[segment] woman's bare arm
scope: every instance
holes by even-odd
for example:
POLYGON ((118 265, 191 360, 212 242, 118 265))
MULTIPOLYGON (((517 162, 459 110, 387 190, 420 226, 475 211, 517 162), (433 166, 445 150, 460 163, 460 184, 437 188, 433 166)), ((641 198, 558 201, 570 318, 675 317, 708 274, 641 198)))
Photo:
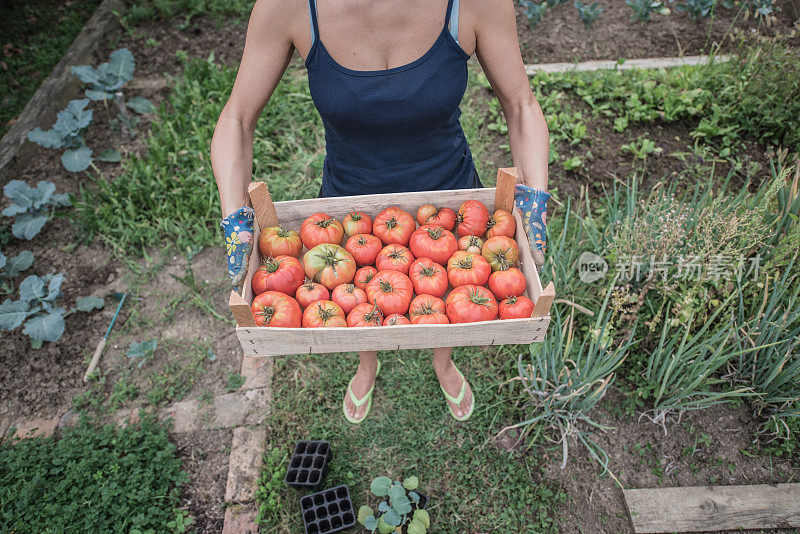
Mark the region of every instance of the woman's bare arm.
POLYGON ((254 130, 259 116, 285 71, 294 50, 291 29, 297 18, 293 9, 287 9, 287 4, 297 4, 281 0, 258 0, 251 14, 243 56, 231 95, 218 120, 211 145, 211 162, 219 190, 223 218, 247 203, 247 187, 251 180, 254 130))
POLYGON ((485 0, 476 3, 475 18, 476 54, 498 98, 507 121, 509 141, 513 161, 524 184, 545 191, 548 185, 549 136, 546 122, 541 109, 531 90, 521 57, 516 29, 514 5, 512 0, 485 0))

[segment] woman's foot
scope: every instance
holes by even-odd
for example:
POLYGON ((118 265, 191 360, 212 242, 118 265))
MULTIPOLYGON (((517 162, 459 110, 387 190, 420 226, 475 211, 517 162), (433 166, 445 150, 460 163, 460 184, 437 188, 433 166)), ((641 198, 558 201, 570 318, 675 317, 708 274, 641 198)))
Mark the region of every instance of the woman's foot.
POLYGON ((466 386, 466 390, 460 402, 456 403, 447 398, 451 413, 457 419, 465 418, 473 406, 473 396, 471 388, 469 384, 458 371, 450 359, 441 369, 435 369, 437 377, 444 392, 453 399, 458 399, 463 387, 466 386))
POLYGON ((346 392, 344 402, 344 409, 346 414, 349 418, 360 422, 365 416, 371 405, 370 401, 360 403, 371 391, 374 386, 378 368, 378 362, 376 358, 373 362, 360 362, 358 369, 355 375, 351 380, 349 384, 350 393, 346 392), (361 404, 357 407, 353 401, 353 397, 361 404))

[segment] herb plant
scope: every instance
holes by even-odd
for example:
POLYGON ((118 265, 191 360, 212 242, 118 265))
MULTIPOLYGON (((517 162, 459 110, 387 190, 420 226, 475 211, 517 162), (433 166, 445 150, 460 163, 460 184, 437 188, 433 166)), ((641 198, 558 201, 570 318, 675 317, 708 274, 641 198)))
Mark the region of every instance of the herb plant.
POLYGON ((385 498, 378 506, 378 516, 368 505, 361 506, 358 512, 358 522, 373 533, 377 531, 382 534, 388 534, 395 531, 397 527, 406 526, 408 534, 425 534, 430 526, 429 515, 425 509, 418 507, 420 500, 420 495, 415 491, 419 484, 417 477, 407 477, 403 482, 393 481, 387 477, 378 477, 372 481, 370 489, 375 496, 385 498))
POLYGON ((34 189, 24 182, 19 180, 11 180, 4 188, 4 194, 12 203, 2 211, 3 215, 15 218, 12 228, 12 234, 19 239, 30 240, 37 235, 52 215, 52 210, 57 207, 66 207, 71 206, 69 195, 65 193, 55 193, 55 185, 48 181, 40 181, 34 189))
POLYGON ((69 172, 80 172, 85 170, 92 164, 92 150, 86 146, 84 136, 86 129, 92 121, 93 111, 86 109, 90 99, 71 100, 64 110, 58 113, 56 122, 50 130, 44 131, 38 126, 27 135, 28 140, 46 148, 65 149, 61 159, 64 166, 69 172))
POLYGON ((547 8, 547 4, 543 2, 536 3, 536 2, 529 0, 519 0, 519 4, 524 8, 523 12, 530 24, 531 28, 536 28, 547 8))
POLYGON ((578 11, 580 17, 586 28, 590 28, 604 10, 605 9, 596 2, 589 4, 584 4, 578 0, 575 0, 574 5, 578 11))

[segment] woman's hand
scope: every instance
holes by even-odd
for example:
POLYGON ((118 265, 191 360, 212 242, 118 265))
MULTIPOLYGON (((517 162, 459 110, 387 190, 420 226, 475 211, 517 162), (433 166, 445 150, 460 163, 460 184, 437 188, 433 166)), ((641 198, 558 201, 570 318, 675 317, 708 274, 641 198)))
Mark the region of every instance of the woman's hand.
POLYGON ((546 228, 546 222, 547 202, 550 197, 550 193, 521 184, 517 184, 515 194, 515 204, 520 210, 526 233, 528 237, 533 257, 537 270, 541 271, 545 258, 547 245, 546 228))
POLYGON ((228 259, 228 271, 234 290, 238 291, 246 278, 248 263, 253 247, 254 225, 254 212, 252 208, 242 207, 223 219, 220 225, 224 232, 228 259))

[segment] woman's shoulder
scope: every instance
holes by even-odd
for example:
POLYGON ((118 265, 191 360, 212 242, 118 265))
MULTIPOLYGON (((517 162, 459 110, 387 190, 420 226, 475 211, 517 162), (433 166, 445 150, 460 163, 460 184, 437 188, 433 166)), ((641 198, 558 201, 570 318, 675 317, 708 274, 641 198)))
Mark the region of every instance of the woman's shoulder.
POLYGON ((250 25, 273 28, 280 27, 293 36, 305 26, 309 25, 309 0, 257 0, 251 13, 250 20, 250 25))

